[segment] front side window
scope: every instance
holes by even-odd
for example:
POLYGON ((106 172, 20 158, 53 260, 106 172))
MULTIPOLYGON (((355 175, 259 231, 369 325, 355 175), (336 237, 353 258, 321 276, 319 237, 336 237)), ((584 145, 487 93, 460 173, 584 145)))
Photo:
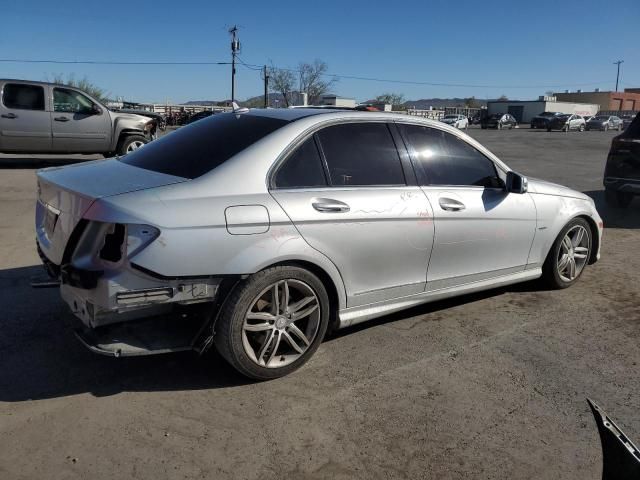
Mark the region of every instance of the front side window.
POLYGON ((402 185, 406 184, 398 152, 389 129, 385 123, 349 123, 327 127, 317 134, 327 162, 331 185, 339 187, 346 186, 383 186, 402 185))
POLYGON ((60 88, 54 88, 53 94, 54 108, 54 112, 77 113, 92 113, 94 103, 86 96, 76 91, 60 88))
POLYGON ((43 87, 34 85, 18 84, 6 84, 3 89, 2 96, 2 101, 5 107, 12 109, 35 110, 45 111, 45 97, 43 87))
POLYGON ((494 163, 471 145, 455 136, 437 129, 416 125, 401 125, 400 127, 409 144, 412 159, 416 164, 418 179, 421 185, 476 186, 495 188, 502 186, 495 167, 494 163))
POLYGON ((120 161, 140 168, 175 176, 192 179, 196 178, 216 168, 240 152, 290 122, 285 120, 248 114, 222 113, 202 119, 148 144, 123 157, 120 161))
POLYGON ((327 185, 321 158, 314 137, 310 137, 299 146, 287 157, 285 161, 278 169, 274 178, 274 183, 276 188, 322 187, 327 185))

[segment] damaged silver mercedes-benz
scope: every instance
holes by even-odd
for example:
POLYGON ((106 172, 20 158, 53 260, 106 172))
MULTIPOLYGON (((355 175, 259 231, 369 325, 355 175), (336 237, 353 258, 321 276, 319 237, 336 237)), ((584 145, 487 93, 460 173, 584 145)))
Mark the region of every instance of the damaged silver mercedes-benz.
POLYGON ((36 227, 38 253, 73 314, 76 334, 93 351, 118 356, 151 354, 189 349, 204 352, 213 344, 225 359, 244 375, 259 379, 277 378, 299 368, 314 354, 329 328, 341 328, 431 301, 543 277, 553 288, 566 288, 577 281, 586 267, 599 259, 603 225, 591 199, 578 191, 518 175, 470 136, 439 122, 386 113, 313 109, 244 110, 204 118, 122 157, 39 170, 36 227))

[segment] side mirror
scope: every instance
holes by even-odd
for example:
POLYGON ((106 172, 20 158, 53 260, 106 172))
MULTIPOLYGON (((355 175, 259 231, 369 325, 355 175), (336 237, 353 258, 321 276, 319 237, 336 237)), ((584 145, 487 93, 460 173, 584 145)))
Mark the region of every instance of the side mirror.
POLYGON ((508 192, 512 193, 523 194, 528 191, 528 182, 527 178, 513 171, 508 171, 506 179, 506 188, 508 192))
POLYGON ((91 109, 91 113, 94 115, 100 115, 102 114, 102 110, 98 105, 94 104, 93 104, 91 109))

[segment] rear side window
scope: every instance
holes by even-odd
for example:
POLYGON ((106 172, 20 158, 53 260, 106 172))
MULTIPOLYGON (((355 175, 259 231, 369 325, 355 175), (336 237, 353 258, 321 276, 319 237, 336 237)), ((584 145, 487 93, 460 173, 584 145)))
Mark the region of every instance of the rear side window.
POLYGON ((322 130, 317 134, 326 159, 332 186, 368 186, 405 185, 405 179, 397 149, 387 125, 383 123, 348 123, 329 127, 322 130))
POLYGON ((437 129, 415 125, 401 125, 401 129, 410 146, 411 156, 416 165, 418 180, 421 185, 481 186, 486 187, 496 187, 501 186, 494 163, 469 144, 453 135, 437 129))
POLYGON ((289 155, 283 164, 277 171, 274 179, 275 187, 280 188, 323 187, 327 185, 321 158, 313 136, 295 149, 291 155, 289 155))
POLYGON ((5 107, 13 109, 36 110, 45 111, 45 99, 43 87, 34 85, 16 84, 6 84, 3 89, 2 96, 2 101, 5 107))
POLYGON ((214 169, 235 155, 289 122, 284 120, 247 114, 221 113, 193 123, 146 145, 123 157, 122 162, 134 166, 170 175, 194 179, 214 169))

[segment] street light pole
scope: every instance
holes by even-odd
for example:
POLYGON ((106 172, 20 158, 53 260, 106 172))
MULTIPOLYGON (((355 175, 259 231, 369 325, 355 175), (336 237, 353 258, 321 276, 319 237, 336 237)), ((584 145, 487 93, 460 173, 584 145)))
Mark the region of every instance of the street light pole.
POLYGON ((231 81, 231 98, 232 104, 235 100, 235 78, 236 70, 235 65, 237 52, 240 50, 240 43, 237 37, 238 28, 234 25, 229 31, 232 36, 231 48, 232 58, 232 67, 231 72, 232 76, 231 81))
POLYGON ((618 89, 620 72, 620 67, 621 63, 624 63, 624 60, 619 60, 617 61, 612 63, 617 65, 617 71, 616 86, 615 90, 617 93, 618 89))
POLYGON ((268 108, 268 87, 269 77, 267 67, 265 64, 263 68, 264 82, 264 108, 268 108))

